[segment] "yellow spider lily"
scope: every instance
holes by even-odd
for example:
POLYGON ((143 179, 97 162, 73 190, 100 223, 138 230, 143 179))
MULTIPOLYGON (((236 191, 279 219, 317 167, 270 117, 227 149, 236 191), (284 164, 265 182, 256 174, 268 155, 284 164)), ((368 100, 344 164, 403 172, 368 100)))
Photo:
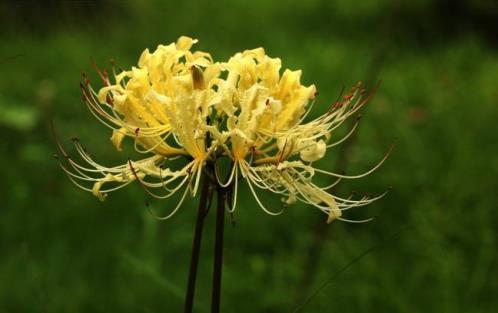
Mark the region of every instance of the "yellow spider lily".
POLYGON ((356 222, 342 217, 343 212, 351 208, 366 205, 383 196, 366 196, 359 199, 341 198, 326 191, 342 179, 353 179, 368 175, 383 163, 387 155, 371 170, 361 175, 349 176, 316 168, 312 164, 325 156, 327 149, 339 144, 352 134, 358 124, 343 138, 331 143, 331 133, 347 119, 356 114, 369 98, 364 96, 364 90, 360 84, 323 115, 310 121, 305 121, 317 93, 315 86, 303 86, 300 81, 302 71, 281 70, 281 59, 268 57, 262 47, 233 55, 227 62, 214 62, 209 53, 197 51, 190 52, 197 40, 182 36, 177 42, 166 46, 160 44, 152 54, 147 48, 140 56, 137 67, 114 74, 112 82, 107 72, 99 72, 105 85, 97 93, 86 79, 81 86, 84 99, 90 110, 102 123, 112 129, 111 141, 119 151, 126 136, 133 140, 137 151, 147 155, 144 159, 113 167, 104 167, 94 161, 79 142, 75 141, 76 148, 86 164, 82 165, 70 159, 61 145, 61 151, 67 162, 61 165, 73 182, 103 200, 107 194, 137 180, 154 198, 168 198, 183 188, 181 200, 173 211, 163 218, 169 218, 178 210, 189 191, 192 197, 196 195, 203 170, 220 188, 230 188, 233 193, 229 211, 235 210, 239 180, 245 179, 257 202, 265 212, 274 215, 282 213, 267 209, 258 196, 256 187, 282 195, 285 204, 291 204, 298 200, 316 207, 326 214, 328 223, 336 219, 356 222), (230 159, 232 165, 225 180, 220 179, 217 160, 224 157, 230 159), (313 181, 314 175, 327 175, 337 179, 331 186, 318 187, 313 181), (172 170, 167 167, 169 159, 183 157, 188 161, 180 170, 172 170))

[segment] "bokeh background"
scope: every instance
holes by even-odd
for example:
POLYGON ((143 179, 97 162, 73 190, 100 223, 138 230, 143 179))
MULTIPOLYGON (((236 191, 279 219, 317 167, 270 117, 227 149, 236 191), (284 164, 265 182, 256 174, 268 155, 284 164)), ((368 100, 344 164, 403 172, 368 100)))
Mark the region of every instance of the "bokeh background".
MULTIPOLYGON (((97 160, 109 165, 124 163, 132 153, 115 151, 109 140, 110 131, 98 123, 83 105, 78 85, 83 71, 96 81, 91 59, 104 68, 112 57, 123 69, 135 65, 142 50, 173 42, 182 34, 200 39, 197 49, 208 51, 219 61, 241 50, 263 46, 269 55, 281 57, 285 67, 303 70, 303 83, 317 85, 319 92, 314 114, 323 113, 342 91, 362 80, 371 89, 380 79, 383 83, 372 101, 365 108, 357 136, 328 153, 321 166, 354 174, 364 171, 380 160, 393 142, 396 149, 381 169, 364 179, 341 184, 335 192, 347 196, 350 191, 381 192, 391 185, 393 189, 384 199, 351 214, 356 218, 376 216, 376 220, 366 224, 326 223, 318 210, 302 205, 293 205, 280 217, 271 217, 260 210, 243 186, 233 228, 227 222, 223 281, 222 312, 492 312, 498 309, 497 220, 498 216, 498 3, 493 0, 390 1, 386 0, 336 1, 130 1, 105 0, 97 1, 8 1, 0 4, 0 145, 1 149, 0 262, 0 312, 182 312, 197 201, 189 200, 172 220, 162 222, 153 218, 145 208, 146 196, 137 184, 110 195, 104 203, 71 185, 52 157, 56 149, 49 128, 52 119, 66 145, 77 135, 97 160)), ((214 214, 209 214, 202 247, 195 312, 209 312, 212 260, 214 214)), ((151 201, 152 209, 166 212, 174 203, 151 201)), ((279 205, 276 200, 261 192, 267 202, 279 205)))

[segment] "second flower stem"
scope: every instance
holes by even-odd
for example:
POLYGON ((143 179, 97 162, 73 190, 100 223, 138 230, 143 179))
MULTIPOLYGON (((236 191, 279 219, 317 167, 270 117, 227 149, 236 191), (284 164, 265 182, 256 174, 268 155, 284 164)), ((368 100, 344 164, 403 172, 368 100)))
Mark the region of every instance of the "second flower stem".
POLYGON ((214 313, 220 313, 221 284, 222 274, 223 252, 224 221, 224 216, 226 197, 225 190, 218 185, 217 192, 217 201, 216 224, 214 256, 213 278, 211 312, 214 313))
POLYGON ((193 241, 190 265, 185 303, 184 313, 192 313, 193 309, 193 306, 198 265, 199 261, 200 248, 201 244, 204 221, 211 202, 212 194, 209 189, 210 185, 208 177, 204 176, 203 179, 202 189, 199 204, 195 229, 193 241))

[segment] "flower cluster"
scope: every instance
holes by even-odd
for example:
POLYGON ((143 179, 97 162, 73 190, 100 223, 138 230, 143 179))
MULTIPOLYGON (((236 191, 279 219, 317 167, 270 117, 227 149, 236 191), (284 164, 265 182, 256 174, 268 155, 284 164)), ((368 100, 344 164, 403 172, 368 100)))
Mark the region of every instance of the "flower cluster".
POLYGON ((210 163, 212 176, 219 186, 233 188, 232 202, 229 209, 233 211, 236 206, 239 181, 243 178, 263 211, 273 215, 281 212, 268 209, 258 197, 258 189, 268 190, 281 195, 286 206, 299 200, 318 208, 328 216, 328 223, 336 219, 350 221, 342 217, 342 211, 368 204, 382 196, 365 196, 359 199, 341 198, 326 191, 342 179, 361 178, 379 167, 385 158, 371 170, 361 175, 349 176, 320 169, 313 166, 314 162, 324 157, 327 149, 339 144, 352 134, 357 124, 342 138, 332 141, 334 131, 347 119, 356 114, 368 99, 360 83, 321 117, 305 121, 317 94, 315 86, 303 86, 300 81, 301 71, 281 70, 281 59, 268 57, 262 48, 244 51, 233 56, 226 62, 214 62, 209 53, 198 51, 192 52, 191 47, 198 41, 182 36, 175 44, 160 45, 152 53, 147 49, 141 54, 137 67, 114 74, 112 80, 107 72, 98 71, 105 85, 99 90, 94 90, 87 79, 81 85, 84 101, 97 119, 113 130, 111 140, 117 150, 121 150, 123 140, 128 137, 134 142, 135 150, 147 156, 140 160, 128 160, 123 166, 105 167, 94 161, 77 139, 74 143, 85 164, 76 162, 60 147, 67 163, 61 165, 73 182, 103 200, 108 193, 137 181, 155 198, 165 199, 182 190, 181 199, 175 209, 163 218, 169 218, 177 211, 188 194, 195 196, 198 191, 201 177, 210 163), (312 180, 317 174, 335 177, 332 185, 319 187, 312 180), (227 158, 231 165, 226 179, 221 177, 218 167, 220 158, 227 158), (178 158, 187 160, 182 168, 173 169, 167 163, 178 158))

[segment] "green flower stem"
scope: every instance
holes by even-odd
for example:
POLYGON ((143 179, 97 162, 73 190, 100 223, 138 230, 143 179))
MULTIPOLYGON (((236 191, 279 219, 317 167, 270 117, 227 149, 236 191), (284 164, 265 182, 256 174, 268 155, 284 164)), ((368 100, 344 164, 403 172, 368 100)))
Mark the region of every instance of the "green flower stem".
POLYGON ((204 221, 210 206, 212 196, 212 192, 210 192, 210 179, 203 174, 203 179, 202 188, 197 215, 195 230, 193 240, 191 257, 185 302, 185 306, 184 313, 192 313, 197 273, 200 251, 204 221))
POLYGON ((221 284, 222 274, 223 252, 224 219, 225 206, 226 200, 226 190, 218 185, 217 192, 217 202, 216 225, 215 239, 214 256, 213 278, 211 312, 214 313, 220 313, 221 284))

